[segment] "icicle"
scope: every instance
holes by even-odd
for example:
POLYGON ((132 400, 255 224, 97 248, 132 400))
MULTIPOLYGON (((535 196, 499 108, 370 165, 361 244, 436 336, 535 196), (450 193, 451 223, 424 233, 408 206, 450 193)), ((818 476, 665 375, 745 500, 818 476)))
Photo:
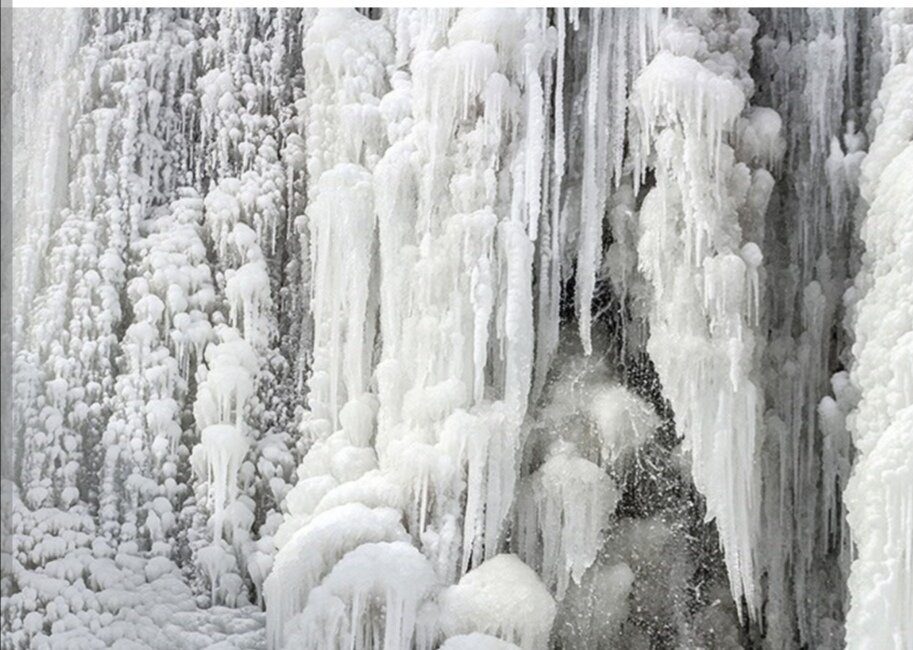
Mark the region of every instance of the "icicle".
POLYGON ((315 369, 327 373, 329 381, 328 394, 312 389, 311 401, 328 405, 335 428, 338 410, 348 397, 357 395, 364 391, 367 372, 367 349, 364 331, 368 317, 374 232, 373 183, 367 170, 355 164, 341 164, 321 175, 317 189, 317 199, 308 210, 311 222, 313 299, 311 303, 315 322, 315 369), (341 259, 350 259, 349 264, 339 265, 341 259))
POLYGON ((603 532, 620 496, 611 478, 597 465, 578 456, 572 446, 564 444, 558 446, 540 469, 530 477, 529 484, 521 494, 519 520, 520 529, 529 535, 542 537, 541 553, 525 558, 540 569, 544 582, 555 591, 556 600, 563 600, 571 578, 578 585, 584 573, 593 563, 603 540, 603 532))
POLYGON ((290 621, 305 608, 309 593, 329 574, 338 561, 350 551, 366 543, 404 541, 408 538, 400 523, 400 513, 391 509, 370 509, 360 504, 348 504, 324 512, 295 534, 292 538, 277 554, 273 568, 264 585, 265 600, 267 608, 267 643, 271 650, 285 647, 291 631, 290 621))
POLYGON ((289 643, 284 647, 311 648, 319 650, 362 648, 380 644, 382 648, 399 649, 416 648, 430 650, 434 634, 434 620, 427 608, 437 588, 438 579, 427 559, 410 543, 395 541, 362 544, 342 557, 318 586, 310 591, 304 611, 287 625, 289 643))
POLYGON ((566 134, 564 109, 565 89, 566 15, 562 7, 556 10, 558 35, 557 48, 556 77, 554 88, 554 104, 553 109, 554 131, 552 138, 552 168, 550 178, 551 205, 548 210, 548 242, 540 240, 539 285, 536 351, 532 392, 533 399, 539 395, 544 386, 549 366, 557 348, 560 322, 561 266, 563 251, 562 187, 566 162, 566 134))
POLYGON ((237 495, 237 479, 241 464, 248 449, 249 442, 236 426, 228 424, 214 424, 206 427, 202 432, 200 445, 195 448, 192 460, 196 473, 207 480, 211 489, 214 503, 213 520, 214 541, 221 541, 223 533, 223 521, 225 510, 231 506, 237 495))
POLYGON ((600 74, 603 70, 600 64, 600 28, 602 21, 602 10, 596 8, 591 15, 590 34, 590 48, 588 62, 588 82, 586 95, 583 173, 581 197, 580 233, 578 237, 575 302, 580 334, 585 354, 589 355, 592 351, 591 332, 591 307, 595 285, 595 275, 598 264, 597 258, 602 215, 600 211, 598 171, 599 144, 597 140, 598 103, 600 96, 600 74))

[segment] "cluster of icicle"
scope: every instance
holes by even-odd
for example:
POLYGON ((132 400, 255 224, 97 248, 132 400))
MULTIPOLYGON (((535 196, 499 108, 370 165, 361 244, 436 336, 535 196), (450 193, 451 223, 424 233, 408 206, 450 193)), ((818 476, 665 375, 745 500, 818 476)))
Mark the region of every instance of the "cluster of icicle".
MULTIPOLYGON (((274 364, 278 308, 272 301, 283 260, 277 245, 298 199, 295 189, 297 133, 283 139, 281 129, 297 129, 287 78, 298 66, 282 64, 291 24, 300 17, 289 12, 134 10, 42 13, 36 23, 59 27, 67 42, 65 51, 29 67, 52 75, 53 84, 18 75, 17 100, 43 107, 33 118, 22 110, 22 125, 40 124, 57 136, 62 124, 70 124, 68 146, 16 145, 25 160, 17 161, 17 185, 46 191, 16 198, 17 208, 35 219, 17 235, 15 353, 20 389, 15 411, 23 441, 14 460, 28 508, 72 510, 88 502, 97 506, 97 525, 110 547, 130 556, 193 558, 216 603, 244 604, 249 586, 260 589, 275 549, 270 534, 282 519, 278 512, 293 464, 289 450, 275 378, 291 364, 274 364)), ((298 305, 282 305, 287 320, 296 320, 298 305)), ((74 550, 62 549, 38 566, 74 550)))
POLYGON ((384 638, 387 647, 432 647, 440 637, 481 631, 532 648, 546 644, 556 607, 534 572, 513 556, 499 556, 514 490, 517 451, 531 378, 533 345, 532 262, 539 211, 544 103, 540 72, 551 46, 542 11, 465 11, 403 10, 392 13, 389 26, 350 12, 322 11, 306 31, 303 52, 309 89, 306 111, 309 188, 307 223, 302 233, 310 252, 314 350, 307 413, 300 429, 313 443, 298 470, 298 482, 287 498, 289 515, 275 537, 280 550, 265 589, 270 647, 304 643, 306 647, 366 647, 384 638), (528 604, 510 608, 505 588, 528 604))
MULTIPOLYGON (((270 647, 366 647, 382 640, 393 647, 431 647, 445 638, 453 646, 462 635, 489 635, 528 649, 547 646, 561 601, 570 602, 563 634, 569 643, 610 642, 623 621, 634 575, 624 561, 603 567, 578 589, 602 546, 620 495, 614 466, 653 433, 660 421, 651 407, 619 385, 599 384, 551 411, 555 430, 574 430, 581 408, 592 425, 553 440, 517 490, 531 391, 540 392, 556 349, 561 285, 576 262, 577 302, 584 352, 592 351, 590 310, 602 257, 602 221, 613 182, 622 184, 626 113, 609 102, 613 94, 624 96, 659 42, 659 12, 594 11, 583 21, 576 12, 557 12, 557 28, 538 10, 397 10, 374 22, 353 12, 322 11, 309 26, 302 45, 309 90, 305 110, 309 198, 306 219, 301 221, 302 250, 309 251, 314 356, 301 434, 311 443, 286 502, 288 513, 275 538, 279 553, 264 589, 270 647), (582 164, 571 165, 569 182, 581 192, 576 210, 562 196, 567 133, 565 86, 574 86, 587 98, 585 128, 570 134, 585 152, 582 164), (563 78, 568 29, 577 32, 595 72, 585 81, 563 78), (571 618, 591 597, 616 609, 606 620, 581 631, 571 618), (514 555, 504 553, 515 503, 514 555)), ((754 453, 751 329, 758 315, 757 246, 724 257, 736 242, 711 242, 724 258, 688 307, 709 317, 723 361, 706 370, 720 396, 705 406, 705 421, 722 405, 730 410, 733 452, 693 437, 700 457, 749 461, 754 453)), ((738 210, 720 177, 731 172, 733 152, 721 143, 745 104, 738 86, 684 55, 676 72, 688 84, 695 65, 706 85, 682 97, 681 122, 706 124, 711 143, 708 161, 729 157, 697 178, 723 202, 716 228, 723 232, 738 210), (720 84, 729 94, 714 98, 720 84)), ((703 489, 714 471, 728 500, 710 512, 726 526, 725 546, 732 560, 735 594, 752 593, 753 491, 742 482, 756 480, 748 467, 725 475, 710 466, 697 475, 703 489)), ((632 92, 642 99, 635 128, 654 129, 670 99, 649 96, 651 86, 669 84, 647 68, 632 92)), ((740 122, 740 133, 759 142, 749 154, 760 160, 777 134, 776 121, 760 110, 740 122)), ((759 170, 750 209, 763 211, 765 176, 759 170)), ((613 279, 624 288, 636 269, 616 265, 613 279)), ((635 235, 621 217, 618 240, 633 247, 635 235)), ((579 388, 561 384, 549 394, 574 394, 579 388)), ((671 250, 650 251, 651 258, 675 259, 671 250)), ((742 204, 750 182, 739 176, 742 204)), ((731 37, 751 40, 751 29, 731 37)))
MULTIPOLYGON (((599 647, 616 644, 632 605, 649 610, 695 575, 663 518, 617 518, 626 468, 664 422, 654 405, 622 386, 606 367, 595 309, 603 292, 622 305, 623 352, 648 351, 689 457, 682 459, 718 528, 734 607, 760 626, 770 647, 827 646, 837 637, 845 595, 827 584, 849 581, 848 643, 853 647, 902 648, 913 644, 913 448, 913 341, 909 169, 913 167, 913 15, 908 11, 589 10, 395 9, 372 19, 354 10, 101 13, 83 50, 68 199, 52 150, 38 162, 49 199, 20 198, 40 223, 21 248, 17 364, 22 443, 18 461, 28 508, 70 508, 97 491, 99 527, 120 553, 191 557, 214 603, 245 604, 249 584, 265 605, 269 648, 492 648, 599 647), (570 289, 583 359, 559 353, 559 328, 570 289), (307 402, 298 426, 300 456, 293 456, 284 427, 306 380, 307 402), (169 543, 178 515, 192 521, 179 549, 169 543), (858 556, 851 568, 847 514, 858 556), (101 441, 105 457, 81 456, 101 441), (881 46, 859 45, 876 33, 881 46)), ((686 644, 726 643, 732 624, 719 609, 674 603, 669 613, 686 644)), ((68 120, 47 117, 54 134, 68 120)))
POLYGON ((738 606, 744 600, 756 620, 761 608, 756 596, 756 545, 761 479, 756 468, 762 433, 759 421, 764 403, 758 380, 761 248, 741 226, 761 220, 774 182, 767 168, 777 163, 780 119, 772 109, 747 107, 752 85, 748 72, 752 49, 738 46, 752 41, 758 22, 745 10, 724 30, 699 30, 680 21, 668 20, 660 34, 660 50, 637 80, 632 93, 635 175, 639 180, 650 165, 657 181, 642 202, 637 261, 652 289, 649 312, 650 336, 647 347, 676 416, 676 426, 690 447, 695 485, 706 496, 708 515, 715 518, 727 557, 731 592, 738 606))
POLYGON ((881 110, 876 99, 883 75, 897 66, 910 48, 912 14, 907 10, 816 10, 769 10, 758 12, 762 34, 756 44, 758 69, 755 73, 758 101, 775 109, 783 120, 786 147, 782 162, 772 170, 777 181, 766 218, 760 224, 763 235, 767 343, 763 361, 766 408, 761 474, 763 478, 762 526, 767 533, 758 543, 758 554, 764 576, 765 637, 772 647, 793 647, 797 641, 812 646, 834 645, 843 642, 842 623, 849 605, 875 586, 848 580, 858 521, 847 517, 848 484, 855 455, 849 416, 865 387, 851 371, 857 362, 853 311, 860 294, 859 275, 869 243, 860 231, 869 198, 860 197, 866 144, 873 141, 881 110))
POLYGON ((759 13, 763 34, 757 41, 757 100, 774 108, 782 119, 786 149, 781 161, 772 170, 777 181, 766 218, 759 222, 765 253, 763 273, 766 279, 764 322, 769 333, 762 364, 765 388, 765 437, 761 459, 763 482, 762 527, 769 533, 759 540, 758 555, 766 581, 763 595, 767 609, 765 636, 774 647, 793 647, 796 638, 808 645, 827 645, 840 642, 850 548, 842 501, 851 461, 850 440, 842 419, 852 403, 853 389, 846 376, 846 336, 843 324, 842 297, 858 255, 852 228, 858 173, 865 138, 856 130, 868 109, 866 99, 875 93, 866 87, 877 83, 876 49, 868 43, 876 33, 877 12, 832 10, 785 11, 771 10, 759 13))
MULTIPOLYGON (((509 513, 516 503, 515 549, 560 602, 594 562, 618 496, 611 471, 613 436, 635 445, 645 434, 616 420, 601 429, 603 453, 592 459, 576 440, 557 440, 515 495, 529 399, 540 395, 557 345, 558 308, 567 268, 574 266, 577 320, 584 351, 592 352, 591 310, 597 279, 606 276, 650 324, 647 346, 690 452, 692 475, 720 532, 733 600, 759 621, 763 602, 792 607, 800 638, 821 638, 802 602, 781 595, 789 545, 761 543, 761 522, 795 534, 817 514, 787 526, 769 487, 762 488, 773 448, 779 488, 799 510, 823 502, 824 550, 847 547, 838 508, 849 465, 842 418, 853 398, 843 374, 833 380, 839 405, 826 395, 837 354, 827 333, 839 327, 840 285, 852 270, 850 256, 827 258, 827 245, 851 248, 847 224, 861 152, 851 124, 843 142, 828 143, 843 123, 833 113, 817 110, 812 98, 848 81, 856 106, 864 103, 854 67, 843 64, 866 25, 822 12, 801 27, 818 38, 802 48, 802 92, 795 100, 773 42, 762 47, 781 67, 758 84, 748 74, 758 22, 748 11, 733 11, 729 21, 714 21, 701 11, 662 21, 650 12, 557 12, 555 26, 547 27, 542 12, 398 10, 373 23, 353 14, 321 12, 306 34, 309 203, 304 239, 311 255, 314 362, 303 434, 314 442, 288 501, 289 515, 277 536, 279 573, 266 582, 269 640, 281 647, 292 628, 300 638, 317 639, 327 601, 308 595, 348 549, 337 549, 292 590, 281 585, 307 547, 309 535, 341 505, 362 502, 380 514, 399 508, 405 525, 372 527, 352 544, 402 542, 404 534, 421 548, 441 585, 465 582, 500 562, 509 513), (763 327, 792 323, 792 306, 780 320, 762 314, 764 272, 783 273, 764 257, 768 203, 785 165, 804 160, 823 180, 813 191, 799 191, 799 207, 839 219, 832 229, 820 219, 800 230, 796 284, 804 293, 799 351, 809 362, 795 373, 799 410, 787 406, 786 391, 764 391, 767 369, 797 344, 786 336, 767 352, 763 327), (805 125, 811 148, 784 161, 784 151, 800 137, 773 109, 749 104, 756 91, 805 125), (568 30, 585 33, 586 78, 565 80, 568 30), (565 160, 569 135, 584 153, 579 166, 565 160), (602 258, 603 216, 608 212, 613 244, 602 258), (567 110, 583 110, 580 130, 568 133, 567 110), (824 460, 813 460, 810 451, 824 434, 824 460), (634 198, 649 173, 652 178, 639 209, 634 198), (582 105, 565 101, 566 87, 578 90, 582 105), (610 97, 630 95, 630 115, 610 97)), ((494 633, 524 646, 541 644, 549 631, 522 640, 507 619, 478 614, 474 627, 448 608, 450 588, 421 586, 423 598, 412 597, 415 642, 464 631, 494 633)), ((621 389, 595 416, 622 411, 632 398, 621 389)), ((770 616, 774 643, 789 643, 791 624, 770 616)), ((365 609, 349 628, 364 642, 365 609)), ((386 590, 387 604, 400 608, 408 595, 386 590)), ((625 571, 618 567, 610 583, 624 593, 625 571)), ((886 31, 886 43, 905 38, 886 31)))

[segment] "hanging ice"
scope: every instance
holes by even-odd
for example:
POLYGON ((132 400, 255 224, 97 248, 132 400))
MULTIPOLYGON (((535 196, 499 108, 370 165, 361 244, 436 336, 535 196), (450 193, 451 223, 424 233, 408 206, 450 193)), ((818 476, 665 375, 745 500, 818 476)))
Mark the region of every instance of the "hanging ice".
POLYGON ((518 502, 518 533, 531 548, 525 550, 524 557, 538 569, 547 585, 554 590, 558 601, 563 598, 571 579, 579 584, 584 573, 594 561, 603 539, 603 533, 619 499, 618 491, 612 480, 598 465, 578 456, 573 446, 567 443, 556 443, 549 458, 521 487, 518 502), (538 538, 541 534, 541 551, 538 538))
POLYGON ((326 649, 376 646, 391 649, 432 648, 435 622, 432 598, 437 586, 437 576, 427 559, 411 544, 404 542, 380 542, 363 544, 343 556, 317 588, 310 590, 303 612, 288 624, 287 633, 289 641, 286 647, 326 649))
MULTIPOLYGON (((756 382, 757 346, 752 318, 758 251, 742 240, 737 213, 745 201, 750 170, 745 164, 735 162, 733 149, 726 144, 747 101, 739 78, 747 75, 748 58, 737 59, 712 50, 701 33, 671 20, 662 31, 661 42, 665 47, 635 81, 633 92, 634 120, 632 134, 637 178, 641 180, 651 160, 657 183, 645 198, 640 214, 641 234, 638 250, 640 268, 652 285, 649 350, 675 413, 677 428, 691 449, 694 483, 707 498, 708 515, 716 519, 726 556, 732 594, 738 605, 744 597, 751 617, 760 616, 756 562, 759 509, 759 476, 755 468, 763 430, 760 424, 763 397, 756 382)), ((743 10, 733 28, 756 30, 756 20, 743 10)))

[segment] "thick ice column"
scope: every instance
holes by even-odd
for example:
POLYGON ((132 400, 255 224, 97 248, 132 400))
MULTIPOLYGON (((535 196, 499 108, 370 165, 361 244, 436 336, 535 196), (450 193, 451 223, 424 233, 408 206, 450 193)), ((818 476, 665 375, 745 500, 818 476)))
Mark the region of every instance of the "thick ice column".
POLYGON ((375 192, 380 248, 380 306, 383 360, 377 370, 380 403, 377 445, 381 469, 392 473, 412 492, 406 516, 445 576, 455 577, 496 553, 513 496, 518 446, 532 378, 535 335, 532 304, 534 243, 542 210, 546 113, 543 72, 550 45, 542 10, 461 10, 443 30, 442 15, 402 9, 397 15, 397 51, 412 58, 408 71, 398 72, 380 105, 393 143, 375 169, 375 192))
POLYGON ((365 168, 351 163, 341 163, 322 174, 317 182, 316 199, 308 209, 314 265, 312 277, 314 295, 311 303, 315 318, 315 342, 327 346, 321 350, 326 367, 328 387, 328 409, 335 424, 339 408, 348 400, 364 392, 369 374, 370 355, 373 347, 366 338, 369 316, 369 302, 375 235, 372 175, 365 168))
POLYGON ((350 399, 357 397, 364 389, 369 374, 370 334, 375 302, 368 299, 374 271, 372 256, 375 245, 374 209, 370 175, 387 143, 379 100, 389 88, 386 66, 393 60, 392 38, 385 26, 354 11, 329 9, 319 11, 304 36, 303 63, 309 91, 304 104, 309 205, 306 240, 310 250, 311 277, 310 304, 314 322, 313 362, 308 401, 315 421, 327 421, 335 431, 339 409, 350 399), (337 219, 337 210, 345 218, 337 219))
POLYGON ((908 177, 913 165, 913 54, 907 54, 906 62, 895 65, 886 73, 876 102, 874 140, 862 167, 861 198, 869 205, 859 233, 865 245, 862 268, 856 278, 854 292, 859 301, 851 305, 851 324, 855 340, 850 378, 862 398, 847 420, 858 455, 844 497, 857 554, 849 575, 850 605, 846 622, 846 641, 849 648, 905 648, 913 646, 913 507, 913 303, 913 193, 908 177))

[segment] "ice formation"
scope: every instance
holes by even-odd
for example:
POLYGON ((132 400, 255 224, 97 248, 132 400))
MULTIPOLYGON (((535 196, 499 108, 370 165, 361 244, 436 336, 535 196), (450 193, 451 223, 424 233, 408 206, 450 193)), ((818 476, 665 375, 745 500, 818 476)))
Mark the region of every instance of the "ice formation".
MULTIPOLYGON (((634 112, 632 139, 635 143, 635 179, 642 177, 650 158, 657 184, 645 197, 640 214, 639 267, 652 286, 648 348, 676 416, 676 425, 690 447, 695 485, 706 495, 708 515, 717 520, 722 544, 727 553, 730 584, 737 605, 744 599, 754 618, 759 615, 756 587, 756 553, 760 481, 756 470, 763 399, 756 381, 756 344, 759 252, 756 242, 744 241, 739 224, 739 211, 749 210, 760 218, 767 206, 763 194, 759 205, 748 205, 752 171, 745 163, 736 162, 734 149, 727 143, 747 102, 741 81, 747 76, 750 52, 725 49, 723 42, 751 40, 757 21, 745 10, 726 26, 705 23, 697 29, 671 21, 661 33, 662 48, 636 80, 632 93, 634 112), (701 28, 719 38, 712 48, 701 28)), ((780 136, 775 130, 767 135, 774 140, 780 136)))
POLYGON ((858 299, 852 306, 853 360, 851 378, 861 397, 847 421, 858 456, 845 495, 847 515, 857 550, 849 578, 850 606, 847 615, 847 645, 862 648, 904 648, 913 644, 913 543, 913 376, 913 217, 910 207, 913 196, 906 179, 913 164, 913 50, 907 42, 905 62, 900 62, 884 75, 872 121, 873 140, 861 169, 860 195, 867 207, 859 232, 866 249, 854 286, 858 299))
POLYGON ((310 591, 303 611, 288 624, 288 647, 321 649, 363 647, 406 648, 431 648, 434 637, 434 620, 431 599, 437 589, 437 575, 426 557, 410 543, 400 542, 362 543, 340 559, 319 586, 310 591))
POLYGON ((283 547, 265 584, 266 604, 268 612, 267 627, 268 639, 272 647, 282 647, 288 641, 290 620, 304 610, 311 591, 320 585, 339 560, 348 553, 367 543, 403 541, 407 538, 396 511, 388 508, 370 509, 358 502, 337 507, 316 517, 293 535, 283 547))
POLYGON ((518 503, 518 534, 534 546, 524 552, 524 557, 540 570, 546 584, 555 589, 558 599, 563 598, 571 577, 578 584, 585 571, 594 561, 602 540, 603 529, 607 528, 620 496, 612 479, 596 464, 581 457, 566 443, 557 443, 557 448, 540 468, 530 476, 526 485, 522 485, 518 503), (541 560, 537 553, 537 538, 541 535, 541 560))
POLYGON ((556 611, 554 600, 533 570, 513 555, 503 554, 494 557, 464 575, 457 584, 447 588, 440 596, 441 622, 444 633, 449 636, 479 632, 497 637, 516 644, 525 650, 533 650, 547 647, 549 634, 556 611))
POLYGON ((12 490, 12 549, 2 579, 4 644, 11 647, 324 648, 411 650, 686 647, 913 648, 913 297, 910 171, 913 167, 913 13, 908 9, 328 9, 146 9, 15 11, 12 369, 13 440, 3 465, 12 490))

